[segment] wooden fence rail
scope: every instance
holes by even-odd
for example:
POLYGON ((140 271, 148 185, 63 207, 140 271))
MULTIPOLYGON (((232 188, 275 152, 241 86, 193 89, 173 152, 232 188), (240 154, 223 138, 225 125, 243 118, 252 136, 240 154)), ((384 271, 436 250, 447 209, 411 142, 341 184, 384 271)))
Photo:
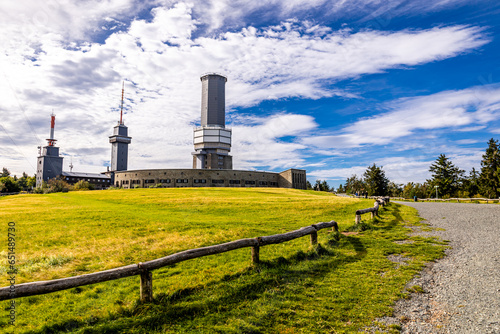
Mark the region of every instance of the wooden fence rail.
POLYGON ((77 287, 87 285, 118 279, 131 276, 140 275, 141 287, 140 291, 141 295, 141 301, 147 302, 152 300, 153 296, 152 283, 152 270, 192 259, 226 252, 242 248, 252 247, 251 259, 254 264, 259 263, 259 247, 267 245, 281 243, 302 237, 307 235, 311 235, 311 245, 317 244, 317 232, 322 229, 331 228, 338 233, 338 224, 334 221, 329 222, 322 222, 293 231, 282 234, 253 238, 243 239, 216 245, 194 249, 187 250, 157 259, 141 263, 129 265, 104 271, 48 281, 33 282, 14 285, 0 288, 0 301, 5 300, 23 297, 50 293, 77 287))
POLYGON ((374 204, 374 207, 365 209, 357 210, 355 214, 355 223, 357 224, 361 222, 361 216, 362 214, 371 213, 371 217, 372 219, 376 216, 378 216, 379 207, 389 203, 389 197, 379 197, 381 198, 377 198, 374 204))

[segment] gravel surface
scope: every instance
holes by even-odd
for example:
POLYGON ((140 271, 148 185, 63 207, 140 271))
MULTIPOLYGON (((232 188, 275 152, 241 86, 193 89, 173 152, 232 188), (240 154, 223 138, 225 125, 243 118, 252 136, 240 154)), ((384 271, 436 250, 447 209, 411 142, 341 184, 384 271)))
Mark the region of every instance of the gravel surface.
POLYGON ((394 316, 378 320, 388 324, 400 325, 402 329, 401 333, 491 333, 500 334, 500 205, 488 205, 480 204, 401 202, 404 204, 416 208, 423 219, 433 227, 444 230, 417 233, 437 236, 444 240, 449 240, 451 248, 446 251, 446 257, 428 265, 421 273, 408 284, 407 288, 417 285, 423 287, 424 293, 412 293, 410 299, 403 299, 396 303, 394 316))

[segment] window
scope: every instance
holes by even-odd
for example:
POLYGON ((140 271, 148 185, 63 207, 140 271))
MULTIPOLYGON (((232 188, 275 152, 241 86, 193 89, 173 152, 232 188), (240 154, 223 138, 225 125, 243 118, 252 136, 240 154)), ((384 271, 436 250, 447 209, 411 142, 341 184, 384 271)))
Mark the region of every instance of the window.
POLYGON ((262 186, 267 186, 268 184, 268 182, 266 181, 259 181, 259 185, 262 186))
POLYGON ((270 182, 270 186, 276 186, 279 184, 276 182, 270 182))
POLYGON ((123 184, 127 184, 128 185, 129 184, 129 180, 125 180, 121 183, 123 184))
POLYGON ((146 184, 151 184, 155 183, 155 180, 153 179, 148 179, 143 182, 146 184))
POLYGON ((212 180, 212 184, 224 184, 224 180, 212 180))
POLYGON ((256 183, 256 181, 250 181, 249 180, 245 181, 245 184, 248 185, 255 185, 256 183))
POLYGON ((188 183, 188 179, 176 179, 176 183, 188 183))
POLYGON ((194 183, 200 183, 204 184, 206 183, 206 179, 194 179, 194 183))
POLYGON ((142 182, 139 180, 131 180, 131 184, 139 184, 142 182))
POLYGON ((240 180, 229 180, 229 184, 240 184, 241 183, 240 180))
POLYGON ((169 179, 160 179, 160 183, 169 183, 172 181, 169 179))

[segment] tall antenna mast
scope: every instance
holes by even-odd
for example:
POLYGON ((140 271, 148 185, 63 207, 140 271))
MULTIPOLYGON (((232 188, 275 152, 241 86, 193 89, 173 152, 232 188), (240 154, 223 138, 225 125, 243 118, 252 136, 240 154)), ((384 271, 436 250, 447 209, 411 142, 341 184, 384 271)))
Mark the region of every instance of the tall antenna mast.
POLYGON ((48 146, 54 146, 54 145, 57 140, 55 139, 54 138, 55 118, 55 114, 53 112, 51 115, 51 124, 50 137, 51 138, 47 139, 48 143, 48 146))
POLYGON ((123 125, 123 110, 124 94, 124 80, 122 83, 122 93, 121 104, 121 108, 120 123, 118 124, 123 125))

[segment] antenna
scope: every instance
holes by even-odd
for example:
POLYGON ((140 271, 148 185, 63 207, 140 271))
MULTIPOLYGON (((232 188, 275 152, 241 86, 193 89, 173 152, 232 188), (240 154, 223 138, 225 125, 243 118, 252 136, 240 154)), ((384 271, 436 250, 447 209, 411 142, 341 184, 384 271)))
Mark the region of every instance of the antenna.
POLYGON ((122 83, 122 91, 121 104, 121 108, 120 123, 118 124, 123 125, 123 110, 124 94, 124 80, 122 83))
POLYGON ((54 145, 57 140, 55 139, 54 138, 55 118, 55 114, 53 112, 51 115, 51 124, 50 137, 51 138, 47 139, 48 143, 48 146, 54 146, 54 145))

